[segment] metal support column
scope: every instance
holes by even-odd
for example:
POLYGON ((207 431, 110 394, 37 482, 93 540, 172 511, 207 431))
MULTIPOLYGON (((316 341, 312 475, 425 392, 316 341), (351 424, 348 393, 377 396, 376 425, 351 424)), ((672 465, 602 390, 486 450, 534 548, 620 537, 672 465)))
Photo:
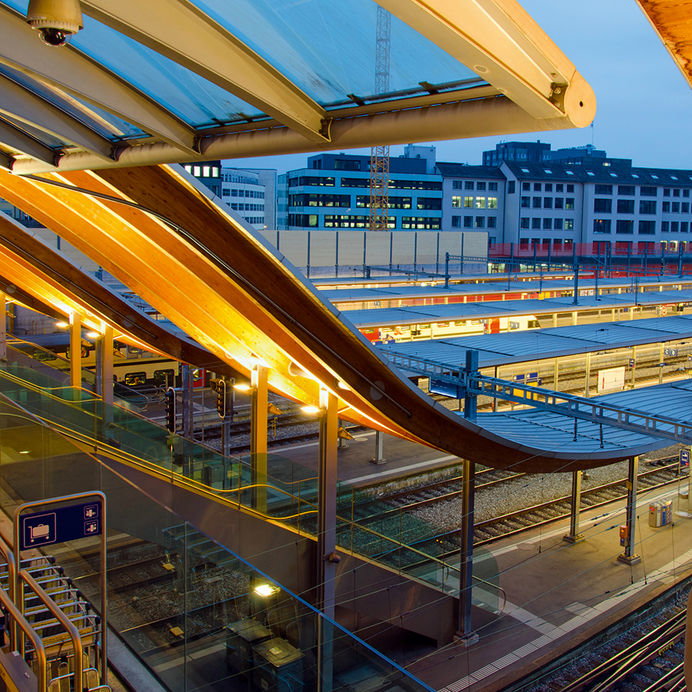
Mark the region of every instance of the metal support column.
POLYGON ((82 387, 82 343, 81 334, 82 326, 80 314, 72 313, 69 318, 69 340, 70 362, 70 386, 77 388, 82 387))
POLYGON ((187 364, 181 364, 180 368, 181 376, 182 402, 182 433, 183 437, 191 438, 193 434, 193 404, 192 395, 193 391, 192 384, 192 373, 191 366, 187 364))
POLYGON ((251 402, 251 437, 250 446, 252 483, 255 487, 253 491, 253 507, 261 512, 266 513, 266 487, 268 467, 267 448, 268 450, 267 435, 268 389, 267 385, 268 371, 265 365, 254 365, 251 374, 251 385, 252 389, 251 402))
POLYGON ((445 256, 445 273, 444 271, 445 278, 445 282, 444 287, 447 288, 449 287, 449 281, 450 277, 449 272, 449 265, 450 253, 446 251, 445 256))
MULTIPOLYGON (((467 389, 464 398, 464 417, 470 420, 475 420, 477 413, 477 396, 474 394, 470 394, 467 389)), ((472 350, 467 350, 466 354, 465 371, 467 375, 477 373, 478 369, 479 356, 478 351, 472 350)))
POLYGON ((375 455, 370 461, 375 464, 385 464, 387 460, 384 457, 383 449, 384 439, 384 435, 381 431, 377 430, 375 432, 375 455))
POLYGON ((591 352, 587 352, 585 355, 585 364, 584 369, 585 373, 584 392, 584 397, 589 399, 590 395, 590 390, 591 368, 591 352))
POLYGON ((579 267, 575 262, 573 269, 574 273, 574 278, 573 299, 572 304, 577 306, 578 302, 578 289, 579 267))
POLYGON ((460 588, 457 637, 461 643, 468 646, 477 642, 479 637, 473 630, 472 615, 473 569, 474 510, 475 498, 475 463, 464 458, 463 464, 462 519, 460 565, 460 588))
POLYGON ((317 560, 318 606, 326 617, 318 620, 318 689, 322 692, 331 691, 333 682, 333 634, 331 621, 335 618, 335 589, 336 567, 340 559, 336 551, 337 462, 338 434, 338 401, 336 395, 321 389, 320 394, 319 467, 317 560))
POLYGON ((106 324, 102 335, 98 341, 98 346, 101 350, 101 361, 100 365, 101 383, 102 390, 101 395, 105 404, 113 404, 114 388, 114 382, 113 378, 114 372, 114 343, 113 328, 106 324))
POLYGON ((687 447, 680 450, 680 454, 679 469, 681 476, 684 469, 682 465, 683 461, 683 456, 686 452, 687 462, 688 485, 686 493, 682 488, 679 492, 679 508, 675 515, 686 518, 692 518, 692 463, 689 462, 692 455, 692 447, 687 447), (686 499, 686 510, 682 508, 684 499, 686 499))
POLYGON ((580 542, 584 540, 584 536, 579 531, 579 523, 581 504, 581 488, 583 471, 573 471, 572 476, 571 505, 570 524, 569 534, 564 536, 563 540, 572 544, 580 542))
POLYGON ((624 553, 618 556, 619 561, 630 565, 637 564, 642 559, 634 552, 637 506, 636 502, 637 496, 637 486, 639 458, 635 456, 629 459, 627 487, 626 526, 627 527, 625 540, 624 553))
POLYGON ((7 360, 7 318, 6 318, 8 302, 7 297, 4 293, 0 293, 0 308, 1 312, 0 321, 0 360, 5 361, 7 360))

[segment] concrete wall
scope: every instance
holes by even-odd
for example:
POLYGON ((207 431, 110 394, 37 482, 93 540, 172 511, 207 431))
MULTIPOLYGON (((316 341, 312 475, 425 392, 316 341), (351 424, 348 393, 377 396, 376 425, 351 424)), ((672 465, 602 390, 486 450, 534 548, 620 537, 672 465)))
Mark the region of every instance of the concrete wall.
MULTIPOLYGON (((274 230, 263 232, 264 237, 270 242, 294 264, 311 276, 325 275, 332 276, 338 271, 346 273, 355 269, 361 270, 364 265, 424 269, 430 271, 444 271, 445 253, 473 258, 487 257, 487 232, 439 231, 362 231, 358 230, 320 231, 274 230)), ((475 271, 486 271, 485 264, 468 260, 464 264, 464 271, 471 273, 475 271)), ((458 261, 453 267, 453 271, 459 271, 458 261)))

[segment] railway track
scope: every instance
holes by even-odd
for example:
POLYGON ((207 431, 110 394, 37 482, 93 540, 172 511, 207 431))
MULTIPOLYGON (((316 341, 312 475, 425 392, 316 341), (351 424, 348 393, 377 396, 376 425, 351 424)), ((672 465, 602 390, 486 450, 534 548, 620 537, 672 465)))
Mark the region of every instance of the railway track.
POLYGON ((614 690, 637 690, 643 692, 681 692, 685 690, 684 669, 685 602, 691 580, 687 578, 666 592, 547 665, 505 688, 507 692, 558 692, 603 692, 614 690))
MULTIPOLYGON (((461 485, 462 476, 458 475, 443 480, 435 481, 414 489, 406 489, 389 493, 370 499, 365 499, 361 496, 351 500, 352 512, 350 508, 348 514, 353 520, 367 523, 388 517, 399 513, 459 497, 462 493, 462 489, 450 490, 455 484, 461 485)), ((478 491, 527 475, 501 469, 483 468, 477 471, 476 476, 481 481, 475 486, 478 491)), ((348 497, 342 499, 340 510, 347 506, 348 497)))
MULTIPOLYGON (((474 545, 478 547, 541 526, 548 525, 570 516, 570 497, 566 496, 515 511, 477 523, 474 529, 474 545)), ((433 556, 438 559, 445 560, 458 554, 461 543, 461 528, 455 529, 404 542, 411 548, 415 548, 418 552, 433 556)), ((582 512, 603 506, 626 497, 626 479, 621 479, 582 491, 582 512)), ((664 487, 679 480, 677 462, 647 469, 639 474, 639 494, 664 487)), ((389 558, 396 558, 396 551, 390 552, 389 558)), ((374 527, 374 522, 368 522, 364 526, 374 527)), ((409 505, 407 515, 413 506, 409 505)), ((417 565, 407 565, 411 568, 417 565)))
MULTIPOLYGON (((481 545, 540 526, 546 525, 570 516, 571 510, 571 496, 566 496, 477 523, 474 530, 474 545, 481 545)), ((583 490, 581 497, 582 511, 597 508, 626 497, 626 478, 583 490)), ((658 466, 641 472, 638 477, 638 492, 641 493, 665 486, 678 480, 677 472, 678 466, 677 461, 663 466, 658 466)))

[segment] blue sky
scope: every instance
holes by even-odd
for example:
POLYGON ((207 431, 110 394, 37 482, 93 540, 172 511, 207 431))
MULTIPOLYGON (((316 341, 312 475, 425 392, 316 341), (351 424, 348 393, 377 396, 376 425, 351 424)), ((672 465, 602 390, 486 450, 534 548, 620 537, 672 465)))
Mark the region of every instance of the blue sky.
MULTIPOLYGON (((593 144, 614 157, 633 158, 634 165, 692 169, 692 90, 634 0, 519 0, 525 8, 571 60, 595 90, 598 104, 596 118, 592 128, 509 136, 437 142, 437 160, 480 163, 481 152, 504 140, 539 140, 551 143, 554 148, 593 144)), ((280 172, 305 166, 307 155, 286 156, 231 160, 227 164, 240 167, 278 168, 280 172)), ((392 147, 392 155, 400 154, 403 147, 392 147)))

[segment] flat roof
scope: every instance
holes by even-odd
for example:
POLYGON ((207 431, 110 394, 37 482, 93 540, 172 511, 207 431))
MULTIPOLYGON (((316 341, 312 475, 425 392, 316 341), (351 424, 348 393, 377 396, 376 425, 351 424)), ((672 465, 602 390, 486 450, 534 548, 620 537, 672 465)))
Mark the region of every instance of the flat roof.
MULTIPOLYGON (((559 290, 572 291, 574 287, 573 280, 513 281, 506 283, 456 284, 448 287, 440 286, 395 286, 376 288, 327 289, 321 290, 320 295, 336 305, 343 302, 387 300, 461 296, 500 293, 536 293, 559 290)), ((639 288, 651 286, 667 286, 672 287, 682 284, 692 284, 692 276, 665 278, 651 276, 639 278, 639 288)), ((623 288, 632 289, 635 281, 631 278, 599 278, 598 283, 599 292, 602 289, 623 288)), ((579 278, 578 290, 596 290, 596 280, 579 278)))
POLYGON ((445 364, 457 365, 465 362, 466 350, 478 350, 480 367, 490 367, 535 360, 554 358, 603 350, 629 347, 635 345, 668 341, 692 337, 692 315, 610 322, 542 329, 470 336, 445 339, 404 342, 377 346, 384 354, 393 353, 421 358, 445 364))
MULTIPOLYGON (((578 420, 575 433, 574 418, 553 413, 532 409, 479 414, 476 422, 488 432, 513 441, 518 444, 548 450, 560 447, 565 451, 584 452, 593 452, 641 445, 642 451, 648 451, 670 445, 671 441, 607 425, 602 426, 585 420, 578 420)), ((675 417, 675 412, 681 412, 685 417, 692 408, 692 379, 657 385, 592 397, 591 401, 612 404, 656 416, 675 417)))
MULTIPOLYGON (((440 272, 431 272, 428 276, 426 272, 421 272, 422 275, 417 277, 400 274, 373 277, 369 278, 361 277, 328 277, 311 278, 312 283, 320 290, 327 290, 320 287, 324 285, 335 285, 340 287, 333 290, 342 290, 347 289, 354 284, 386 284, 398 282, 402 283, 409 282, 444 281, 444 277, 440 276, 440 272)), ((475 274, 471 273, 450 276, 450 283, 494 283, 507 280, 507 273, 498 272, 490 274, 486 273, 475 274)), ((534 278, 547 280, 555 276, 561 276, 572 271, 571 266, 563 270, 553 270, 549 272, 511 272, 510 277, 522 276, 529 280, 534 278)), ((482 263, 466 259, 464 264, 482 263)), ((486 260, 491 263, 492 258, 486 260)))
POLYGON ((498 301, 488 301, 388 308, 378 308, 354 310, 344 310, 341 314, 351 321, 358 329, 474 319, 487 319, 505 317, 587 311, 610 309, 626 309, 638 305, 663 305, 685 303, 692 303, 692 290, 681 291, 655 291, 635 294, 629 293, 601 295, 597 300, 594 296, 579 296, 579 305, 573 305, 571 296, 546 299, 529 299, 498 301))

